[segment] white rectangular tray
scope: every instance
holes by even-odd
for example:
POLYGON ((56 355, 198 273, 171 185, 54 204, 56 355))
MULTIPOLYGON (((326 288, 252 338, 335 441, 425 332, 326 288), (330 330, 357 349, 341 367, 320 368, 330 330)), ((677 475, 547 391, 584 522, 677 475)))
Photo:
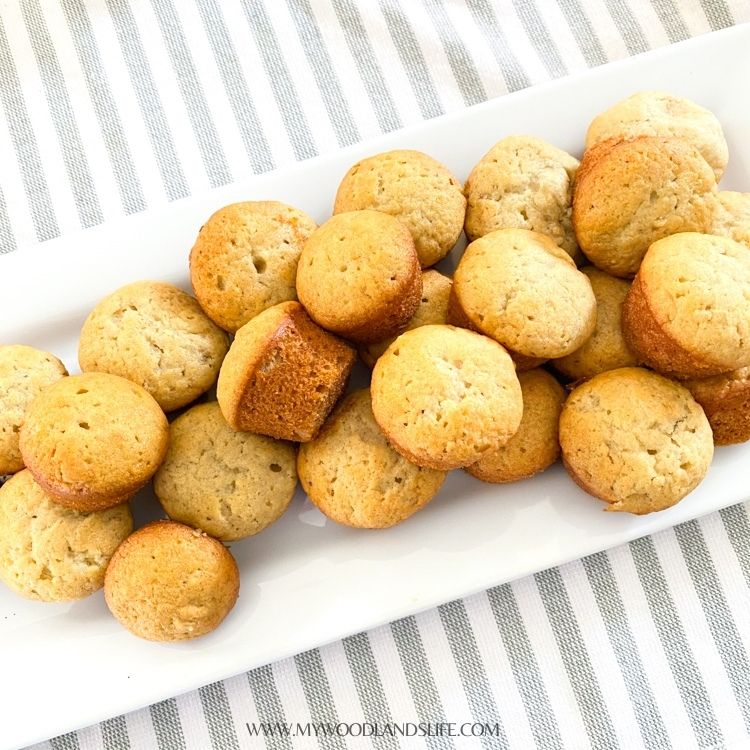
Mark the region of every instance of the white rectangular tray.
MULTIPOLYGON (((299 494, 282 520, 259 536, 231 545, 242 572, 241 596, 235 610, 214 634, 177 646, 148 643, 131 636, 109 616, 101 594, 67 606, 28 602, 0 588, 0 748, 16 747, 81 727, 376 625, 625 542, 748 498, 746 482, 750 453, 749 445, 719 449, 707 479, 690 497, 668 511, 641 518, 602 512, 602 504, 579 491, 559 466, 528 482, 500 487, 480 483, 455 471, 430 507, 397 528, 375 532, 353 530, 331 524, 299 494)), ((74 372, 77 334, 85 315, 101 297, 128 281, 147 278, 168 280, 188 288, 187 256, 199 226, 216 207, 238 199, 276 198, 305 209, 321 222, 328 216, 339 177, 357 158, 386 149, 408 147, 424 150, 446 163, 461 179, 496 140, 513 133, 535 134, 579 155, 586 127, 593 115, 625 95, 644 88, 661 88, 693 98, 715 112, 724 125, 730 148, 730 165, 723 186, 750 191, 750 96, 750 26, 741 26, 530 89, 272 173, 5 256, 0 257, 0 343, 28 343, 56 352, 74 372)))

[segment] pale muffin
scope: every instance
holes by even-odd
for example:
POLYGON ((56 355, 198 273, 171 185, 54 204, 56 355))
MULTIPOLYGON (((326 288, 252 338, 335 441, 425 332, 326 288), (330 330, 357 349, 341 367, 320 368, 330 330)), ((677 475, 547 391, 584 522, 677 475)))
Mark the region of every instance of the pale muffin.
POLYGON ((11 474, 21 470, 24 464, 19 447, 19 435, 27 407, 40 392, 67 375, 66 369, 60 360, 52 354, 27 346, 17 345, 0 345, 0 475, 11 474))
POLYGON ((422 467, 444 470, 466 466, 476 462, 487 452, 503 446, 519 428, 523 409, 521 390, 512 360, 504 348, 493 340, 468 330, 445 325, 428 325, 404 333, 394 341, 375 365, 372 378, 372 405, 375 418, 391 445, 404 457, 422 467))
POLYGON ((115 549, 132 532, 133 520, 128 504, 104 510, 85 513, 66 508, 50 498, 36 482, 27 469, 15 475, 0 488, 0 579, 10 588, 24 597, 51 602, 68 601, 86 597, 103 586, 106 568, 115 549))
POLYGON ((345 175, 337 191, 333 214, 368 209, 372 209, 394 216, 410 230, 422 268, 432 266, 448 254, 455 245, 462 232, 466 204, 461 184, 444 165, 426 154, 412 150, 396 150, 371 156, 356 163, 345 175))
POLYGON ((318 225, 303 211, 276 201, 246 201, 225 206, 214 213, 201 228, 190 254, 190 271, 192 287, 198 300, 208 316, 223 329, 234 332, 264 309, 297 298, 295 284, 297 267, 302 247, 318 225))
POLYGON ((254 318, 238 331, 221 369, 218 382, 217 397, 224 418, 234 429, 258 433, 279 439, 305 442, 313 438, 343 392, 356 357, 355 351, 341 340, 316 325, 298 302, 285 302, 270 308, 254 318))
POLYGON ((104 586, 106 603, 116 619, 132 633, 147 640, 168 642, 190 639, 209 633, 221 623, 234 606, 239 592, 239 572, 233 556, 221 543, 200 531, 174 521, 157 521, 137 530, 118 547, 107 569, 104 586))
POLYGON ((64 378, 42 392, 29 406, 20 435, 20 449, 26 465, 42 488, 59 503, 80 511, 100 510, 126 501, 151 478, 162 461, 167 450, 169 430, 166 417, 156 401, 141 387, 118 376, 102 373, 90 373, 64 378))
POLYGON ((573 221, 579 245, 589 260, 601 270, 616 276, 629 278, 635 274, 648 248, 653 242, 679 232, 710 232, 716 200, 716 181, 712 170, 695 147, 679 139, 641 136, 627 141, 603 141, 585 152, 575 183, 573 209, 573 221))
POLYGON ((559 432, 563 461, 571 476, 586 492, 608 503, 606 510, 628 512, 639 515, 665 509, 677 503, 699 484, 708 470, 713 454, 712 432, 705 414, 686 388, 653 372, 638 368, 623 368, 602 373, 579 385, 568 397, 561 414, 559 432))
POLYGON ((336 214, 314 232, 303 248, 297 275, 297 288, 299 299, 312 319, 323 328, 358 343, 372 343, 397 334, 404 329, 418 308, 422 292, 420 265, 411 235, 405 225, 387 214, 369 210, 336 214))
POLYGON ((505 445, 493 451, 489 451, 476 463, 466 467, 466 471, 480 480, 495 483, 508 483, 528 478, 544 470, 554 463, 559 456, 558 425, 560 413, 565 399, 565 391, 552 375, 542 369, 535 369, 518 375, 523 399, 523 416, 518 430, 505 445))
POLYGON ((750 193, 745 193, 730 191, 720 191, 717 196, 717 201, 711 230, 711 234, 723 235, 750 247, 750 193))
POLYGON ((425 506, 439 490, 446 476, 445 472, 416 466, 400 455, 391 447, 375 421, 372 411, 370 391, 366 389, 349 394, 329 417, 316 439, 300 447, 298 470, 302 485, 311 500, 326 516, 339 523, 360 528, 387 528, 403 521, 425 506))
POLYGON ((580 348, 568 355, 553 362, 555 369, 572 381, 587 378, 608 370, 638 365, 637 359, 628 348, 623 336, 621 323, 623 303, 630 287, 630 282, 609 275, 590 265, 580 270, 589 278, 597 303, 597 317, 596 326, 592 335, 580 348))
POLYGON ((626 298, 623 309, 623 330, 628 346, 640 361, 664 374, 682 378, 708 377, 750 365, 750 249, 726 237, 682 232, 654 243, 649 250, 626 298))
POLYGON ((448 318, 451 323, 463 324, 468 319, 471 328, 489 336, 523 357, 538 358, 529 363, 534 367, 544 358, 565 356, 579 348, 593 333, 596 322, 596 302, 589 279, 577 269, 572 259, 547 236, 526 230, 506 229, 493 232, 471 243, 467 248, 455 272, 449 304, 448 318))
POLYGON ((191 402, 210 388, 215 382, 228 346, 227 334, 216 326, 204 313, 196 300, 178 288, 163 282, 144 281, 126 285, 102 300, 87 317, 81 332, 79 347, 79 363, 83 372, 104 372, 130 379, 148 391, 165 411, 175 410, 191 402))
POLYGON ((691 143, 701 154, 714 171, 717 183, 724 172, 728 161, 728 147, 721 125, 715 115, 707 109, 685 98, 659 91, 642 91, 625 98, 594 118, 588 129, 586 140, 587 149, 605 140, 613 138, 620 140, 641 136, 677 137, 691 143))
POLYGON ((473 169, 466 183, 465 191, 468 198, 465 229, 470 240, 474 240, 498 229, 513 228, 532 230, 549 236, 572 257, 578 259, 580 255, 572 225, 572 199, 573 183, 579 163, 574 157, 542 140, 531 136, 510 136, 496 143, 473 169))
POLYGON ((296 452, 292 444, 261 435, 235 431, 226 423, 216 402, 194 406, 170 424, 170 445, 164 462, 154 477, 154 490, 161 504, 171 519, 203 530, 221 541, 231 541, 257 534, 279 518, 289 505, 297 485, 296 452))
MULTIPOLYGON (((422 272, 422 285, 423 289, 419 307, 407 326, 405 330, 409 330, 430 324, 445 324, 447 320, 448 301, 452 283, 451 279, 433 269, 422 272)), ((360 355, 367 366, 372 368, 375 362, 385 351, 396 337, 391 337, 386 340, 363 346, 359 349, 360 355)))
POLYGON ((698 403, 702 406, 712 428, 715 445, 725 445, 745 442, 750 440, 750 367, 745 367, 738 370, 704 379, 685 380, 682 385, 688 388, 698 403))

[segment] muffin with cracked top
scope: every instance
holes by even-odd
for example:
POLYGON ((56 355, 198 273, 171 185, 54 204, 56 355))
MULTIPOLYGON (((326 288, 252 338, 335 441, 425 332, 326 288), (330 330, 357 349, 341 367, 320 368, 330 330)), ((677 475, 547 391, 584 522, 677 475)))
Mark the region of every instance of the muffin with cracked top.
POLYGON ((711 428, 704 412, 686 388, 657 374, 641 368, 623 368, 599 374, 578 386, 568 397, 560 417, 559 434, 563 461, 570 475, 583 490, 607 503, 606 510, 628 512, 641 515, 671 507, 696 488, 707 472, 713 455, 713 440, 711 428))

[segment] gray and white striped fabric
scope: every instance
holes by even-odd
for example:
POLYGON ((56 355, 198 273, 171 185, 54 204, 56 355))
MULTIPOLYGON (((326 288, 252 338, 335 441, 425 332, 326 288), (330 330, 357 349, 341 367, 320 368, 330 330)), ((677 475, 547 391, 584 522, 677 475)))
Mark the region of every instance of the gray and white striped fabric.
MULTIPOLYGON (((33 251, 33 244, 193 194, 546 80, 750 19, 749 0, 505 0, 383 0, 379 3, 327 0, 0 0, 0 252, 33 251)), ((49 741, 38 747, 182 750, 186 748, 453 748, 738 748, 750 746, 750 525, 746 506, 740 505, 637 542, 470 597, 49 741), (487 722, 499 725, 499 736, 483 738, 250 738, 246 722, 487 722)))

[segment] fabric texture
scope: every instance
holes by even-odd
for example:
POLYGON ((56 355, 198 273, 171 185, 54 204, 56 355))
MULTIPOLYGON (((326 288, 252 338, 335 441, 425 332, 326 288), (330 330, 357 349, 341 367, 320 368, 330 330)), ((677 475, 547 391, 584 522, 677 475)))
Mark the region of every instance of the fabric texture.
MULTIPOLYGON (((750 19, 749 0, 379 0, 0 0, 0 252, 32 251, 35 243, 160 205, 525 87, 750 19)), ((39 745, 54 750, 89 748, 180 750, 190 748, 525 748, 736 748, 750 746, 750 520, 743 504, 699 520, 284 660, 39 745), (489 722, 498 733, 482 738, 252 737, 246 722, 489 722)))

